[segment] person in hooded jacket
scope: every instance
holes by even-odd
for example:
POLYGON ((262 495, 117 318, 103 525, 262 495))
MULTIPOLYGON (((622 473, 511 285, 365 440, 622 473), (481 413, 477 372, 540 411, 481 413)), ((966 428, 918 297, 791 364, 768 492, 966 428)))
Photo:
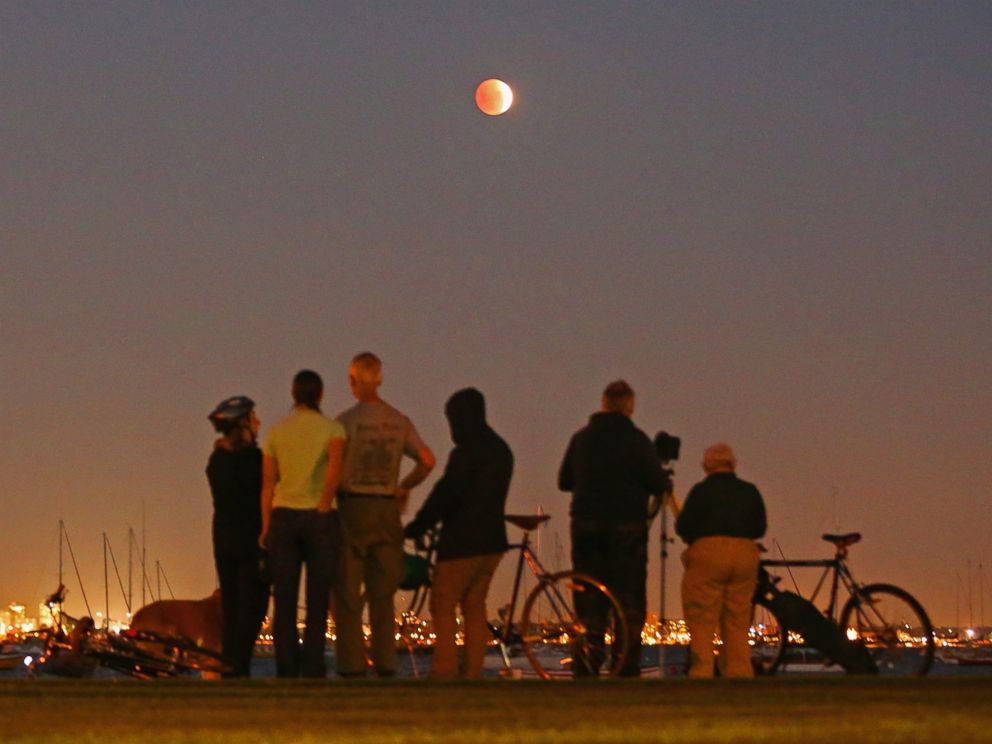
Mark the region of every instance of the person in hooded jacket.
POLYGON ((263 552, 257 544, 262 522, 260 500, 262 478, 262 454, 257 445, 259 422, 253 401, 246 396, 234 396, 221 402, 208 417, 220 437, 216 441, 206 469, 214 506, 212 530, 215 562, 221 591, 222 621, 222 651, 235 668, 231 676, 250 676, 250 664, 255 644, 269 602, 269 586, 261 571, 263 552))
POLYGON ((508 546, 504 520, 504 507, 512 475, 514 459, 508 444, 487 424, 484 397, 477 389, 468 388, 456 392, 447 402, 445 410, 454 444, 442 477, 434 486, 415 518, 405 529, 406 537, 416 539, 440 522, 441 527, 437 548, 437 559, 430 599, 430 606, 437 639, 432 661, 431 676, 437 680, 458 677, 456 634, 456 606, 460 606, 464 616, 465 640, 464 678, 477 679, 481 677, 486 645, 490 637, 487 619, 486 599, 490 583, 502 556, 508 546))
MULTIPOLYGON (((648 502, 651 494, 661 498, 668 488, 668 477, 663 470, 653 443, 632 421, 635 393, 627 382, 620 380, 607 385, 602 397, 602 410, 592 415, 588 425, 572 436, 563 459, 559 474, 559 489, 573 493, 570 512, 573 568, 601 580, 614 594, 624 610, 628 628, 627 653, 619 675, 632 677, 640 674, 641 634, 646 615, 647 540, 648 502)), ((580 597, 576 597, 576 610, 590 629, 601 636, 606 623, 607 608, 598 604, 591 606, 580 597)), ((597 669, 604 659, 596 658, 573 666, 578 676, 597 669)))

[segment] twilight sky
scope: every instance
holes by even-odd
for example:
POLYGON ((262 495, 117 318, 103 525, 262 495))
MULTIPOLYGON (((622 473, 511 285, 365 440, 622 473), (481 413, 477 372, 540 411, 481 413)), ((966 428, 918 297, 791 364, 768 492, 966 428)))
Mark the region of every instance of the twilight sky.
MULTIPOLYGON (((684 438, 676 485, 681 495, 699 478, 701 449, 721 439, 737 448, 740 474, 763 490, 770 514, 770 535, 790 557, 826 555, 820 533, 837 528, 865 533, 852 557, 859 577, 900 584, 918 596, 938 623, 967 622, 969 561, 974 621, 980 620, 978 565, 992 558, 992 300, 992 6, 987 2, 501 2, 69 3, 28 1, 0 5, 0 343, 1 601, 36 602, 57 583, 57 519, 65 519, 94 612, 103 607, 102 531, 126 564, 128 525, 140 531, 144 503, 149 561, 159 560, 177 596, 202 597, 214 588, 205 464, 214 436, 205 416, 221 398, 242 392, 256 398, 264 428, 288 412, 290 377, 303 366, 324 374, 330 415, 350 405, 345 369, 354 352, 371 349, 385 360, 383 397, 409 414, 443 463, 450 448, 442 404, 455 389, 474 384, 487 395, 491 421, 518 456, 508 509, 552 513, 541 544, 548 564, 567 567, 567 496, 556 491, 557 465, 569 437, 597 407, 604 384, 623 376, 639 391, 635 421, 650 434, 663 428, 684 438), (490 119, 473 107, 474 86, 489 76, 508 81, 517 98, 509 114, 490 119)), ((679 547, 670 566, 669 610, 678 613, 679 547)), ((659 605, 656 528, 649 584, 650 610, 659 605)), ((503 566, 490 609, 503 599, 510 569, 503 566)), ((76 580, 70 577, 70 613, 84 610, 76 580)), ((123 612, 119 590, 111 595, 111 614, 123 612)), ((412 497, 419 506, 433 478, 412 497)))

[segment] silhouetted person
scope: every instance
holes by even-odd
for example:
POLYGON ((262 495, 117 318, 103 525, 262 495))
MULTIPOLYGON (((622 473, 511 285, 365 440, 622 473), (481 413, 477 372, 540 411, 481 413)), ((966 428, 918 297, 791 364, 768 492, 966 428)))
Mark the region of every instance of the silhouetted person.
MULTIPOLYGON (((588 424, 571 438, 559 472, 559 489, 573 492, 571 507, 572 560, 574 569, 590 574, 607 585, 623 607, 627 621, 629 642, 621 676, 640 676, 641 635, 646 613, 647 535, 648 501, 651 495, 661 497, 667 487, 667 480, 652 442, 631 420, 635 398, 634 390, 622 380, 607 385, 602 397, 602 411, 592 415, 588 424)), ((575 598, 576 609, 600 644, 608 608, 580 595, 575 598)), ((587 664, 572 663, 577 675, 585 673, 587 664)), ((588 665, 597 670, 603 659, 590 659, 588 665)))
POLYGON ((457 391, 447 402, 445 410, 455 448, 451 451, 443 476, 435 485, 415 518, 405 529, 406 537, 417 538, 440 522, 441 526, 437 549, 437 561, 430 594, 430 606, 436 638, 430 676, 440 679, 454 678, 458 673, 456 641, 456 606, 460 605, 464 617, 465 659, 464 676, 469 679, 480 679, 487 643, 491 639, 486 608, 486 598, 493 575, 508 545, 504 519, 504 508, 512 474, 514 460, 511 450, 500 436, 487 424, 484 397, 477 389, 470 388, 457 391))
POLYGON ((329 598, 339 557, 340 528, 335 496, 340 479, 345 433, 340 424, 322 415, 320 405, 323 395, 323 384, 319 374, 310 370, 303 370, 295 376, 292 386, 293 412, 272 428, 264 444, 264 468, 262 501, 263 541, 268 550, 273 585, 274 607, 273 633, 278 677, 325 677, 324 655, 329 598), (306 564, 306 621, 302 650, 299 644, 296 622, 301 569, 306 564))
POLYGON ((689 546, 681 556, 685 569, 682 584, 683 610, 691 637, 689 677, 708 678, 713 676, 713 633, 718 630, 723 644, 718 661, 722 675, 730 677, 753 677, 748 638, 753 598, 758 574, 759 552, 755 541, 766 532, 766 512, 761 494, 753 484, 738 479, 735 473, 736 459, 730 446, 720 443, 705 450, 702 466, 708 476, 689 491, 676 523, 676 531, 689 546))
POLYGON ((347 444, 339 494, 343 542, 340 579, 336 586, 335 613, 337 632, 337 670, 341 676, 359 676, 366 672, 366 659, 362 628, 362 585, 368 600, 373 664, 378 676, 393 676, 396 669, 394 599, 403 571, 403 528, 399 518, 409 498, 409 492, 429 474, 435 463, 431 450, 423 443, 409 418, 381 399, 377 393, 382 380, 381 361, 373 354, 366 352, 355 356, 349 368, 349 384, 358 404, 337 416, 347 433, 347 444), (400 482, 399 473, 403 455, 414 459, 415 467, 400 482))
POLYGON ((215 563, 220 585, 222 618, 222 652, 234 668, 233 676, 250 676, 250 665, 256 640, 268 606, 269 586, 260 569, 263 553, 258 543, 262 525, 260 503, 262 479, 262 454, 256 443, 260 423, 252 400, 246 396, 235 396, 222 401, 207 417, 221 435, 216 441, 206 469, 214 507, 212 530, 215 563))

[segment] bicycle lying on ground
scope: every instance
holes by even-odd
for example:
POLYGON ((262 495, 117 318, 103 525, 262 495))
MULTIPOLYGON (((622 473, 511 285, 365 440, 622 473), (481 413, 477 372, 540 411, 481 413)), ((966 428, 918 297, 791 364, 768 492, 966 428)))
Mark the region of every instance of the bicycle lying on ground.
POLYGON ((831 627, 840 635, 835 647, 847 645, 855 652, 852 666, 858 667, 857 655, 866 653, 878 674, 887 675, 925 675, 932 664, 935 645, 932 624, 920 603, 904 589, 885 583, 861 584, 854 577, 848 562, 848 549, 862 539, 860 533, 824 534, 823 539, 835 546, 834 558, 809 560, 791 559, 767 559, 761 561, 752 624, 753 633, 752 662, 759 673, 772 674, 808 663, 812 660, 841 662, 822 649, 818 652, 810 649, 816 645, 802 635, 817 632, 809 629, 828 619, 827 634, 831 627), (791 568, 823 568, 814 590, 806 601, 797 597, 799 593, 791 568), (787 569, 797 594, 780 590, 782 577, 773 573, 780 568, 787 569), (822 590, 826 590, 827 604, 825 608, 812 607, 822 590), (842 589, 848 599, 840 605, 842 589), (798 612, 791 611, 798 605, 798 612))
MULTIPOLYGON (((544 679, 567 676, 617 675, 623 664, 627 647, 628 629, 620 603, 604 584, 588 574, 572 571, 552 573, 546 570, 531 548, 530 533, 549 519, 550 515, 507 515, 504 520, 524 531, 522 541, 507 548, 518 552, 512 593, 499 626, 489 625, 500 650, 505 673, 511 676, 516 672, 511 660, 519 651, 523 653, 538 676, 544 679), (537 582, 524 601, 519 622, 515 621, 525 565, 529 568, 537 582), (580 618, 575 606, 577 601, 588 607, 597 607, 604 621, 592 623, 580 618)), ((425 606, 430 580, 425 578, 414 590, 404 617, 415 617, 425 606)), ((434 543, 432 535, 417 548, 421 570, 425 575, 434 558, 434 543)))
POLYGON ((192 672, 215 674, 230 673, 234 669, 220 654, 204 648, 183 637, 167 637, 152 632, 128 629, 118 633, 96 628, 91 617, 72 618, 62 611, 66 590, 62 585, 45 601, 54 618, 51 627, 35 632, 41 642, 41 650, 26 663, 29 675, 44 673, 75 677, 89 676, 99 666, 140 679, 173 677, 192 672))

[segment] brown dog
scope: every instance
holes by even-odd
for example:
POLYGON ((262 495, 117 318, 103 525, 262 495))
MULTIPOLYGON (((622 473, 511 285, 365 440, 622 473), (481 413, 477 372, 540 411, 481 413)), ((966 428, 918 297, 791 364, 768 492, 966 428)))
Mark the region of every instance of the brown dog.
POLYGON ((166 636, 184 636, 206 649, 220 653, 222 649, 222 610, 220 589, 203 600, 160 600, 144 606, 135 613, 130 626, 135 629, 151 631, 166 636))

